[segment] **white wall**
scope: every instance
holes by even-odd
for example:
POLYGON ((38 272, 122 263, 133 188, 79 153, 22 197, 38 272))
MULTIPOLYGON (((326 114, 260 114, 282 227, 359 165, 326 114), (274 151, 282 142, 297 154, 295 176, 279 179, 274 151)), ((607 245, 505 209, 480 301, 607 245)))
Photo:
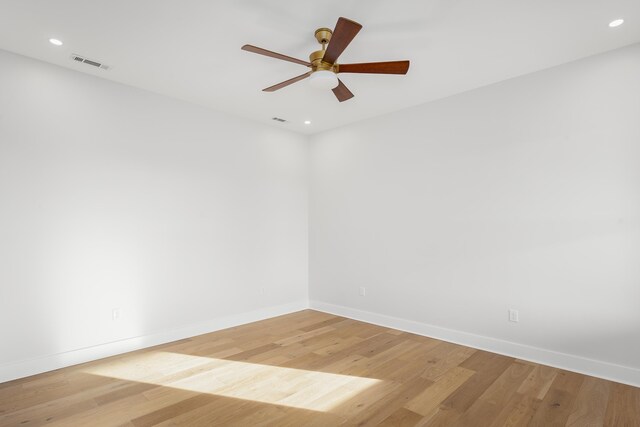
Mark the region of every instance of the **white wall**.
MULTIPOLYGON (((311 152, 310 238, 310 297, 313 305, 381 320, 380 314, 492 338, 479 342, 498 344, 501 340, 638 369, 640 364, 640 44, 628 47, 325 133, 313 138, 311 152), (508 307, 520 310, 520 324, 507 322, 508 307), (359 286, 366 286, 366 297, 357 296, 359 286)), ((464 340, 472 336, 452 333, 464 340)))
POLYGON ((571 355, 568 367, 588 371, 594 364, 575 365, 580 357, 640 370, 640 167, 640 45, 636 45, 312 137, 309 152, 306 138, 238 119, 164 97, 0 51, 0 381, 166 340, 305 306, 309 288, 314 306, 382 322, 409 319, 394 325, 475 345, 502 342, 507 353, 533 347, 571 355), (521 323, 507 323, 507 308, 520 309, 521 323), (121 307, 122 319, 111 320, 112 308, 121 307), (311 190, 308 212, 308 154, 310 158, 311 190), (129 344, 90 352, 113 342, 129 344), (366 286, 367 296, 358 297, 358 287, 366 286))
MULTIPOLYGON (((305 137, 256 124, 154 94, 0 51, 0 374, 6 379, 39 370, 37 366, 21 372, 20 362, 137 336, 165 332, 181 327, 276 306, 307 302, 307 142, 305 137), (120 321, 112 321, 112 309, 118 307, 123 311, 120 321)), ((41 370, 58 366, 44 363, 41 370)))

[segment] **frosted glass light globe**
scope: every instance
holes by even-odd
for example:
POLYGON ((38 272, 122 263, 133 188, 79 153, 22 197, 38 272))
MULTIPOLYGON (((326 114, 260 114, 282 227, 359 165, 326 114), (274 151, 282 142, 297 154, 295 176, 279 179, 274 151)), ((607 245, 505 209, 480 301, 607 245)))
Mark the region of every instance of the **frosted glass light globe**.
POLYGON ((309 79, 309 84, 313 87, 319 89, 332 89, 338 86, 339 82, 337 77, 335 73, 331 71, 327 70, 320 70, 312 73, 309 79))

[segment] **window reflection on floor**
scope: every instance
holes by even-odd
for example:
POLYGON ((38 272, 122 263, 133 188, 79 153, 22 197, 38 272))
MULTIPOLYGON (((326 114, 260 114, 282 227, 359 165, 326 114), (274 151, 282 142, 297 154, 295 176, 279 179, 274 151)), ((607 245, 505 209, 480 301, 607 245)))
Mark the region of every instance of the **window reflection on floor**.
MULTIPOLYGON (((382 381, 375 379, 243 362, 158 351, 128 357, 124 359, 107 362, 86 368, 85 373, 124 380, 140 382, 178 389, 312 410, 326 412, 382 381)), ((146 393, 154 393, 153 389, 146 393)))

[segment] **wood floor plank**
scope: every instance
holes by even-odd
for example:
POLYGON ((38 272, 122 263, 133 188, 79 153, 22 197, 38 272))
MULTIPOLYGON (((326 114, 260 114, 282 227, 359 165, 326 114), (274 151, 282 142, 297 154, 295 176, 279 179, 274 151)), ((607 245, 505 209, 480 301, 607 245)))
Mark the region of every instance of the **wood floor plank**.
POLYGON ((530 396, 522 394, 516 392, 493 420, 490 425, 490 427, 507 427, 524 426, 528 425, 539 406, 541 402, 540 400, 530 396))
POLYGON ((533 368, 531 365, 526 365, 515 361, 483 392, 478 399, 497 405, 501 406, 505 405, 512 396, 525 380, 533 368))
POLYGON ((625 426, 626 427, 640 427, 640 388, 630 386, 616 383, 612 383, 610 390, 610 395, 606 412, 604 424, 607 427, 625 426))
POLYGON ((264 407, 251 401, 218 397, 207 404, 183 413, 159 423, 155 425, 159 427, 180 426, 206 426, 225 425, 229 424, 236 419, 242 416, 248 416, 264 407))
POLYGON ((477 352, 477 350, 449 343, 443 342, 425 355, 428 365, 421 375, 425 378, 435 381, 441 376, 452 368, 459 365, 477 352))
POLYGON ((418 422, 422 420, 422 416, 405 408, 399 408, 393 413, 379 424, 379 426, 386 427, 410 427, 415 426, 418 422))
POLYGON ((537 399, 542 400, 545 396, 556 376, 558 369, 541 365, 535 366, 527 378, 519 388, 518 392, 525 395, 531 396, 537 399))
POLYGON ((460 367, 474 372, 474 375, 443 402, 444 405, 461 413, 466 412, 471 406, 500 375, 513 363, 514 359, 503 356, 482 351, 478 351, 469 358, 460 364, 460 367))
MULTIPOLYGON (((599 427, 603 426, 610 390, 611 383, 608 381, 591 377, 587 377, 582 384, 575 401, 570 415, 565 426, 578 427, 599 427)), ((640 405, 637 409, 640 410, 640 405)))
POLYGON ((317 329, 313 329, 307 332, 302 331, 292 336, 290 336, 274 342, 276 345, 284 346, 306 340, 310 338, 329 333, 335 331, 335 328, 331 326, 327 326, 317 329))
POLYGON ((529 424, 532 426, 547 426, 552 427, 565 425, 570 414, 579 390, 585 378, 583 375, 566 371, 559 371, 555 379, 537 411, 529 424))
POLYGON ((398 409, 403 407, 412 399, 434 384, 432 381, 424 379, 417 375, 381 399, 374 402, 370 402, 366 411, 363 411, 348 420, 348 425, 367 426, 376 426, 388 417, 398 409))
POLYGON ((152 384, 140 383, 135 383, 109 393, 102 394, 96 397, 92 400, 98 405, 104 405, 121 399, 125 399, 131 396, 137 395, 153 389, 158 387, 152 384))
POLYGON ((446 399, 458 390, 467 381, 477 372, 461 367, 453 368, 432 385, 410 401, 404 406, 408 409, 425 417, 431 416, 446 399))
POLYGON ((433 339, 311 310, 298 312, 22 379, 0 384, 0 426, 124 426, 128 427, 169 426, 385 426, 583 426, 640 427, 640 389, 433 339))
POLYGON ((519 363, 515 360, 473 403, 464 413, 458 408, 457 409, 461 414, 460 418, 456 420, 456 425, 462 426, 473 425, 476 420, 491 420, 497 418, 503 409, 509 402, 516 390, 522 383, 533 368, 532 366, 519 363))
MULTIPOLYGON (((450 427, 454 426, 462 415, 460 412, 452 408, 445 406, 440 406, 433 414, 425 418, 416 425, 416 427, 428 426, 429 427, 450 427)), ((474 423, 473 427, 478 425, 474 423)))
POLYGON ((131 423, 136 427, 150 427, 172 418, 191 411, 207 404, 213 400, 210 395, 201 394, 186 399, 170 405, 168 405, 131 420, 131 423))
POLYGON ((323 328, 329 326, 339 327, 338 324, 343 323, 348 319, 341 317, 336 316, 307 326, 297 328, 302 331, 309 332, 314 330, 323 328))

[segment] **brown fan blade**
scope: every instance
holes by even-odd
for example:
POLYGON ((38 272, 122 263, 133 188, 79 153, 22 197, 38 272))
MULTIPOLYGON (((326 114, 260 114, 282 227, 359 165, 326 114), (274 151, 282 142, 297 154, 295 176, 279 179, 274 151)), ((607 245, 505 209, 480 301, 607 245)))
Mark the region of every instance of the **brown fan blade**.
POLYGON ((268 92, 273 92, 280 89, 299 81, 304 79, 310 76, 312 72, 308 72, 306 73, 301 75, 285 81, 267 88, 263 89, 263 91, 268 92))
POLYGON ((345 101, 354 97, 353 93, 346 87, 342 81, 338 79, 339 83, 337 87, 332 89, 333 92, 339 101, 341 102, 345 101))
POLYGON ((388 74, 405 74, 408 72, 410 61, 406 60, 404 61, 395 61, 383 62, 367 63, 345 64, 339 64, 337 73, 365 73, 388 74))
POLYGON ((333 64, 354 38, 361 29, 362 25, 346 18, 340 17, 338 20, 325 53, 322 61, 333 64))
POLYGON ((311 68, 311 63, 301 60, 285 55, 274 52, 251 45, 245 45, 240 49, 250 52, 259 54, 270 57, 287 61, 306 66, 311 68))

